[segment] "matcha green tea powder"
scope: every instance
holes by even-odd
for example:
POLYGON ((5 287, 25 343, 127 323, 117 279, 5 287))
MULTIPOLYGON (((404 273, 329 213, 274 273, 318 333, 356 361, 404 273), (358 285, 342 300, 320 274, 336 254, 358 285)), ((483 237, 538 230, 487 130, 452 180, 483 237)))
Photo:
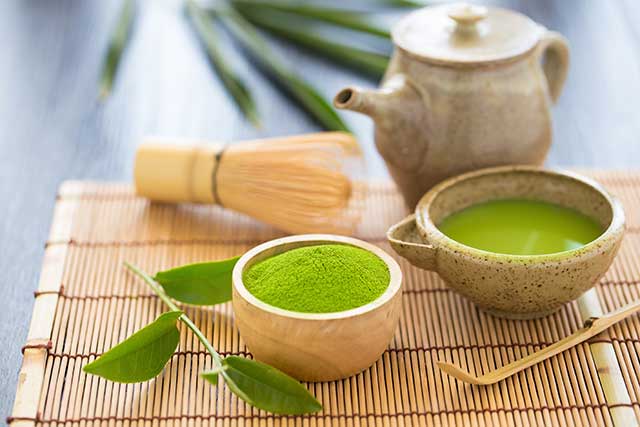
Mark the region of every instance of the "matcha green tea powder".
POLYGON ((244 273, 243 280, 247 290, 260 300, 271 305, 291 311, 314 313, 323 313, 343 311, 365 305, 382 295, 389 285, 390 275, 387 265, 376 255, 363 249, 351 246, 336 244, 327 244, 297 248, 261 261, 252 266, 244 273))

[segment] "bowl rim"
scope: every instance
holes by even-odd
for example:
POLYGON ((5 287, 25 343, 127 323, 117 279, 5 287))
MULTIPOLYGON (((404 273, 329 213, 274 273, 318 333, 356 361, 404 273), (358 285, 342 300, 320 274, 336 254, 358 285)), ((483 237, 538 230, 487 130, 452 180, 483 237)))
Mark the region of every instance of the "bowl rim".
POLYGON ((232 282, 233 288, 241 298, 258 309, 272 314, 295 319, 308 320, 331 320, 353 318, 377 310, 393 299, 402 289, 402 272, 398 263, 387 252, 375 245, 359 239, 345 236, 326 234, 303 234, 274 239, 261 244, 249 250, 238 260, 232 272, 232 282), (309 313, 287 310, 269 304, 260 300, 248 291, 244 284, 242 278, 245 267, 253 259, 265 251, 275 247, 298 242, 309 243, 305 246, 328 244, 344 244, 360 248, 371 252, 378 257, 387 265, 390 275, 389 285, 385 291, 374 300, 364 305, 343 311, 324 313, 309 313))
POLYGON ((461 250, 470 255, 495 260, 511 259, 524 262, 529 261, 539 262, 544 261, 560 261, 586 254, 616 233, 624 231, 625 225, 625 215, 621 203, 600 184, 596 180, 574 172, 561 169, 550 169, 536 166, 518 165, 510 165, 487 168, 465 173, 445 180, 435 186, 420 199, 415 209, 416 224, 422 235, 430 238, 425 238, 426 242, 434 246, 444 245, 457 250, 461 250), (596 190, 608 203, 612 213, 611 221, 598 237, 583 246, 570 250, 545 254, 529 255, 506 254, 488 251, 468 246, 449 237, 440 231, 428 214, 428 209, 431 204, 440 194, 444 190, 465 181, 485 176, 508 173, 520 173, 522 172, 538 173, 542 175, 555 176, 569 179, 596 190))

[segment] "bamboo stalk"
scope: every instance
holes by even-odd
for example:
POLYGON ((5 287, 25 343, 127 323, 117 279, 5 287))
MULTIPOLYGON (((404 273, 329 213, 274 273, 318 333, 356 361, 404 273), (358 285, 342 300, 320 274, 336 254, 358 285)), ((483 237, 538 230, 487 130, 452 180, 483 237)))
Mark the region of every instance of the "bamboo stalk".
MULTIPOLYGON (((42 269, 39 280, 35 302, 25 346, 23 348, 23 360, 19 375, 20 380, 17 387, 11 417, 15 419, 13 426, 19 427, 36 425, 31 420, 36 418, 38 414, 40 397, 45 383, 46 365, 51 337, 54 330, 59 297, 66 259, 68 255, 68 246, 50 246, 45 249, 42 269)), ((71 202, 56 204, 51 229, 49 235, 49 240, 65 240, 70 238, 77 203, 71 202)), ((61 193, 69 186, 62 185, 61 193)))

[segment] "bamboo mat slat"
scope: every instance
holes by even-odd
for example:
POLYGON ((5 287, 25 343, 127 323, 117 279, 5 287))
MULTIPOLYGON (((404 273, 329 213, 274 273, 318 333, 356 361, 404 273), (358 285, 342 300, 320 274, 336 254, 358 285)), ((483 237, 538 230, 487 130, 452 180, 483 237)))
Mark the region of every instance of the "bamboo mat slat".
MULTIPOLYGON (((135 197, 129 185, 68 181, 60 189, 46 250, 13 411, 11 426, 134 426, 376 426, 614 426, 615 419, 640 418, 640 319, 632 316, 594 339, 590 346, 606 346, 612 358, 604 361, 595 359, 588 342, 491 387, 469 386, 444 375, 434 366, 437 359, 447 359, 480 374, 524 356, 574 332, 582 323, 579 304, 573 302, 548 318, 525 321, 504 320, 489 316, 445 286, 437 275, 419 270, 397 257, 405 277, 402 315, 397 333, 380 360, 368 370, 342 381, 307 384, 326 409, 321 413, 299 417, 279 417, 252 408, 235 398, 225 387, 213 387, 198 378, 198 372, 212 365, 203 346, 183 330, 178 350, 162 374, 154 380, 139 384, 117 384, 82 373, 82 366, 158 316, 166 307, 121 266, 126 259, 152 272, 186 263, 230 257, 282 234, 247 217, 210 206, 152 204, 135 197), (621 396, 612 401, 601 384, 597 369, 619 370, 621 396)), ((588 172, 624 202, 629 227, 619 255, 592 295, 606 312, 640 297, 640 173, 588 172)), ((407 215, 397 191, 389 183, 371 183, 364 219, 355 236, 378 244, 394 256, 384 237, 387 227, 407 215)), ((229 303, 214 308, 186 310, 221 353, 250 356, 234 325, 229 303)))

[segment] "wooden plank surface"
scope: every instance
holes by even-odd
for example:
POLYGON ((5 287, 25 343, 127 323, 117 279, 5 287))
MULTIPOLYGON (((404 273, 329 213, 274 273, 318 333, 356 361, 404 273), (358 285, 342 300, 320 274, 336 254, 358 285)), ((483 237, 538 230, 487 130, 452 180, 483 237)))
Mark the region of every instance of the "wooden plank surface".
MULTIPOLYGON (((257 95, 265 126, 258 132, 244 123, 206 63, 179 11, 179 1, 142 2, 144 7, 114 95, 105 105, 96 101, 96 82, 105 42, 120 0, 85 2, 70 0, 11 0, 0 2, 0 33, 3 43, 0 71, 0 154, 3 161, 0 170, 0 200, 4 209, 0 219, 0 269, 3 283, 0 287, 0 346, 3 356, 0 368, 0 417, 10 412, 21 359, 20 347, 25 340, 42 258, 57 186, 63 179, 78 178, 130 180, 133 149, 143 134, 152 133, 216 139, 234 139, 315 131, 315 125, 283 97, 237 53, 230 56, 238 63, 257 95)), ((572 65, 566 89, 554 113, 556 141, 549 158, 549 164, 625 168, 636 167, 640 158, 640 29, 640 8, 635 0, 614 1, 506 0, 492 3, 514 8, 568 37, 572 47, 572 65)), ((374 85, 352 73, 279 43, 284 56, 329 96, 346 84, 374 85)), ((364 143, 372 176, 385 177, 386 172, 373 147, 369 119, 346 113, 344 117, 354 127, 364 143)))

